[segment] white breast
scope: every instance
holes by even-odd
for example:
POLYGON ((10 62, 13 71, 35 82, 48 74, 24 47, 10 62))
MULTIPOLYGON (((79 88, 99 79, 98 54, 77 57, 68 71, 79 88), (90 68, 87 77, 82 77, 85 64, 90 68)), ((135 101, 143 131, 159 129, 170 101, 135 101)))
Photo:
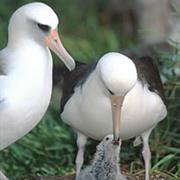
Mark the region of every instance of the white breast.
POLYGON ((8 57, 7 61, 12 61, 7 63, 11 65, 7 69, 8 74, 5 76, 0 76, 0 80, 1 88, 0 92, 2 100, 0 107, 0 150, 6 147, 27 133, 39 122, 46 111, 50 101, 52 85, 52 59, 49 51, 46 48, 44 51, 39 47, 34 47, 34 49, 24 48, 24 53, 18 53, 16 50, 16 54, 11 53, 8 57))
MULTIPOLYGON (((112 117, 110 100, 109 96, 105 94, 100 84, 101 84, 94 72, 93 72, 90 78, 87 80, 82 89, 80 87, 76 88, 75 93, 69 100, 65 106, 64 110, 61 116, 64 121, 78 131, 79 131, 87 136, 92 138, 98 140, 102 139, 106 134, 112 134, 112 117)), ((167 113, 166 107, 161 99, 156 93, 149 91, 146 86, 143 87, 140 82, 137 82, 133 89, 126 95, 123 105, 120 131, 120 135, 122 139, 127 139, 141 135, 145 131, 155 125, 165 117, 167 113)))

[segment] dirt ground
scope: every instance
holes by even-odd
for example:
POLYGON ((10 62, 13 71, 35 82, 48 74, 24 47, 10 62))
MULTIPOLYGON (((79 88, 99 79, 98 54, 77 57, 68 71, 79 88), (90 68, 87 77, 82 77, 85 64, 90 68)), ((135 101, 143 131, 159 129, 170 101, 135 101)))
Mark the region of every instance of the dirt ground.
MULTIPOLYGON (((76 176, 66 176, 62 177, 54 176, 49 176, 45 177, 37 177, 25 178, 22 180, 74 180, 74 177, 76 176)), ((151 176, 150 180, 172 180, 175 179, 165 174, 153 173, 151 176)), ((137 174, 133 176, 127 176, 127 179, 130 180, 144 180, 144 174, 142 173, 138 174, 140 173, 137 174)))

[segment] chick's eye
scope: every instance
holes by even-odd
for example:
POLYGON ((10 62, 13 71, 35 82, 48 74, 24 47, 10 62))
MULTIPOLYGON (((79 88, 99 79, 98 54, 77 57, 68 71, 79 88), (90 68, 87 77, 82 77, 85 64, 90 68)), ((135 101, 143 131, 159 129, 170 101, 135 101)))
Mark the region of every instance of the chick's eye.
POLYGON ((37 26, 38 24, 39 29, 40 29, 45 32, 49 32, 51 28, 50 27, 50 26, 38 23, 37 26))
POLYGON ((107 138, 104 140, 108 141, 109 139, 109 137, 105 137, 107 138))

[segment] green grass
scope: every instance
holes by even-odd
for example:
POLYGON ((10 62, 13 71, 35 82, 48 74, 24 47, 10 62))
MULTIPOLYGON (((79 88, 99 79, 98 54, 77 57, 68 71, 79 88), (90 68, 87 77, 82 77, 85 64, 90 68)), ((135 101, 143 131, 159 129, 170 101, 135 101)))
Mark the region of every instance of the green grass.
MULTIPOLYGON (((76 151, 76 143, 75 145, 76 136, 71 129, 60 120, 58 111, 59 103, 56 96, 61 93, 56 89, 49 109, 44 118, 34 130, 23 138, 7 148, 0 153, 0 168, 12 179, 20 179, 25 176, 34 175, 44 176, 51 175, 62 175, 74 173, 74 162, 76 151)), ((104 54, 109 51, 118 51, 122 48, 131 46, 135 44, 134 40, 124 38, 117 33, 116 29, 109 26, 101 26, 98 22, 97 9, 90 8, 84 13, 82 9, 76 5, 74 1, 67 1, 63 0, 59 1, 54 0, 48 3, 56 10, 57 14, 61 17, 59 29, 63 42, 68 50, 78 61, 90 62, 98 60, 104 54)), ((153 132, 150 139, 150 143, 152 152, 152 171, 169 174, 174 179, 180 177, 180 124, 180 78, 174 73, 175 64, 180 61, 179 50, 175 48, 175 51, 171 54, 162 51, 160 55, 162 64, 160 68, 161 74, 164 84, 166 96, 168 100, 168 117, 158 125, 153 132)), ((144 168, 141 155, 141 146, 133 147, 133 143, 125 143, 122 149, 121 158, 121 164, 127 164, 129 173, 136 173, 141 172, 144 168)), ((0 36, 1 48, 6 44, 7 29, 8 19, 15 8, 26 2, 31 2, 27 0, 18 0, 14 1, 6 0, 1 0, 0 5, 0 36)), ((87 163, 91 158, 95 147, 94 143, 89 141, 86 155, 87 163)), ((55 56, 55 65, 59 62, 55 56)))

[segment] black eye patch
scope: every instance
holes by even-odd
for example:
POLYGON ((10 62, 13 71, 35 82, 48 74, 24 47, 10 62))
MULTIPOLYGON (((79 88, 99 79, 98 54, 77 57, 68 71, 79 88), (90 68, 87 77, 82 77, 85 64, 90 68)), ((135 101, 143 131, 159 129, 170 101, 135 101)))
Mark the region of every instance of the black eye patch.
POLYGON ((107 89, 110 94, 113 95, 115 94, 109 89, 107 89))
POLYGON ((51 28, 50 27, 50 26, 38 23, 37 26, 38 24, 39 29, 40 29, 45 32, 49 32, 51 28))

